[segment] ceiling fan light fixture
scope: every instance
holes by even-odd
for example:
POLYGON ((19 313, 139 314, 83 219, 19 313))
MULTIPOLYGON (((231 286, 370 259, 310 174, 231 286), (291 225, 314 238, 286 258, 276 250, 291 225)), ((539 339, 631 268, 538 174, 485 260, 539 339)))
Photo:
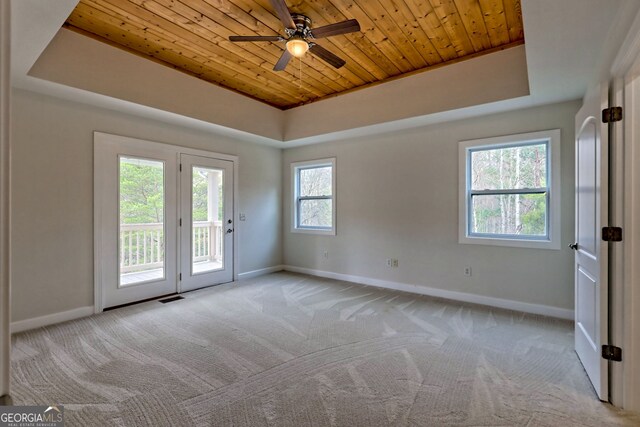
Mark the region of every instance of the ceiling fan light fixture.
POLYGON ((300 58, 304 56, 309 49, 309 44, 305 40, 300 37, 295 36, 288 40, 286 44, 286 48, 291 55, 295 57, 300 58))

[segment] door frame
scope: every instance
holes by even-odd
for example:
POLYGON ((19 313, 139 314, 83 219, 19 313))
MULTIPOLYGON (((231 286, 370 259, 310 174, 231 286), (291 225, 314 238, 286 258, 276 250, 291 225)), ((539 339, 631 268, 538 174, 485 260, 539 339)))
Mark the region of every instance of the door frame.
MULTIPOLYGON (((235 231, 233 235, 233 260, 232 267, 233 271, 232 278, 237 282, 239 275, 239 260, 238 235, 239 187, 238 182, 239 156, 208 151, 142 139, 94 131, 93 135, 94 143, 94 183, 93 187, 94 195, 93 199, 94 209, 94 225, 93 229, 94 239, 94 313, 101 313, 104 309, 103 286, 102 280, 103 274, 103 266, 99 260, 103 257, 102 250, 103 243, 102 234, 103 222, 100 201, 96 195, 99 194, 101 185, 96 176, 97 164, 102 161, 99 157, 99 150, 96 149, 97 145, 106 143, 127 144, 142 144, 151 149, 155 148, 165 150, 175 151, 176 168, 179 164, 181 154, 195 155, 229 161, 233 162, 233 186, 232 190, 233 200, 233 218, 235 231)), ((177 201, 181 199, 179 172, 176 176, 177 201)), ((177 244, 176 257, 176 262, 179 266, 180 258, 180 248, 177 244)), ((175 210, 178 219, 180 217, 180 203, 176 203, 175 210)), ((176 239, 180 238, 179 226, 176 230, 176 239)), ((177 291, 180 288, 176 277, 177 291)))
POLYGON ((619 170, 612 191, 615 196, 612 202, 614 209, 612 221, 621 221, 617 225, 623 227, 623 240, 615 250, 615 255, 612 261, 612 304, 610 314, 612 344, 622 348, 622 362, 610 362, 610 400, 612 404, 629 410, 640 411, 640 290, 636 288, 640 280, 640 265, 637 261, 640 257, 640 227, 634 221, 640 214, 640 165, 640 120, 627 120, 627 118, 640 117, 640 11, 636 17, 610 69, 612 84, 612 101, 618 106, 623 106, 623 121, 612 126, 612 143, 616 144, 620 154, 613 159, 612 167, 619 170))

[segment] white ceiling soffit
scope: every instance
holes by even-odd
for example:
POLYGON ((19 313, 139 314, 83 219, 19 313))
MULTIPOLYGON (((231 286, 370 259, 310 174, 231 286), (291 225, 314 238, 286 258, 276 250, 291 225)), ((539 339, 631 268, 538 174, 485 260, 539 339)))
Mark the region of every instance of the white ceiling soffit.
MULTIPOLYGON (((513 99, 497 100, 487 99, 479 105, 451 105, 444 111, 423 110, 421 114, 409 112, 403 116, 380 113, 380 106, 366 101, 369 92, 375 95, 377 86, 283 112, 278 110, 274 113, 264 104, 242 97, 241 105, 250 100, 252 111, 260 110, 260 115, 249 115, 239 108, 234 111, 242 120, 228 116, 228 123, 188 113, 171 111, 171 99, 158 103, 156 108, 150 108, 138 100, 122 100, 104 93, 100 94, 30 77, 26 74, 54 36, 78 0, 14 0, 12 4, 13 44, 12 68, 15 86, 134 114, 201 128, 251 141, 286 147, 414 127, 503 111, 581 98, 588 84, 603 76, 640 6, 640 0, 522 0, 530 96, 513 95, 513 99), (343 120, 334 128, 323 125, 314 130, 305 129, 305 124, 318 119, 318 112, 340 104, 345 116, 358 107, 357 115, 376 118, 377 123, 358 119, 349 124, 343 120), (256 121, 271 122, 266 129, 252 129, 249 124, 256 121), (353 96, 359 102, 348 107, 349 99, 340 98, 353 96)), ((221 102, 214 97, 208 103, 221 102)), ((224 103, 225 107, 236 104, 224 103)), ((225 91, 239 97, 236 93, 225 91)))
POLYGON ((17 86, 25 83, 27 73, 59 30, 62 24, 80 0, 11 0, 12 25, 11 44, 12 50, 11 65, 13 84, 17 86))
POLYGON ((640 1, 636 0, 522 0, 522 6, 529 77, 533 104, 538 104, 558 102, 574 99, 580 99, 584 96, 588 86, 604 78, 640 7, 640 1))

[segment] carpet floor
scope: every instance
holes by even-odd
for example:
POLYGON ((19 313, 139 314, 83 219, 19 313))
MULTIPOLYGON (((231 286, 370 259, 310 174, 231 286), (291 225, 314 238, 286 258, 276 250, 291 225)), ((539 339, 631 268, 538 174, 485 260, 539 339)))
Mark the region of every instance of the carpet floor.
POLYGON ((64 404, 67 426, 599 426, 640 426, 640 417, 599 402, 573 350, 572 323, 553 319, 289 273, 275 274, 184 294, 185 299, 165 304, 151 301, 74 321, 13 335, 12 392, 15 404, 64 404))

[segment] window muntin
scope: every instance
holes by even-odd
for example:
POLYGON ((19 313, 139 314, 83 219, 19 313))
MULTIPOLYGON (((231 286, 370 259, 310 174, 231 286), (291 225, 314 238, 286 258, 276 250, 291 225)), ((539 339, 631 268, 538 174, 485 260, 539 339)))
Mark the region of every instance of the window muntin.
POLYGON ((467 232, 468 236, 515 238, 522 239, 549 240, 549 197, 550 193, 548 172, 549 144, 547 140, 502 145, 497 147, 485 147, 468 149, 468 213, 467 232))
POLYGON ((556 129, 536 132, 463 141, 459 142, 459 243, 546 249, 560 249, 561 201, 560 141, 561 131, 556 129), (502 169, 499 167, 502 155, 502 169))
POLYGON ((292 230, 314 232, 325 234, 335 234, 335 202, 334 198, 335 186, 335 159, 327 159, 317 161, 296 163, 292 164, 294 195, 294 226, 292 230))

